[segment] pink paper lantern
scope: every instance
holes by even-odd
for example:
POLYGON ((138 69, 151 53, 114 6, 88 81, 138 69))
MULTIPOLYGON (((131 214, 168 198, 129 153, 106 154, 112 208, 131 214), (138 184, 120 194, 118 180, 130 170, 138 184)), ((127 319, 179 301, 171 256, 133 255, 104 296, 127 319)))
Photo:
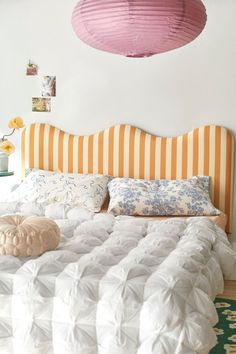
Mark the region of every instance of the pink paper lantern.
POLYGON ((81 0, 76 6, 73 12, 72 21, 72 25, 75 32, 82 41, 95 48, 105 51, 130 57, 146 57, 171 50, 182 46, 192 41, 201 33, 205 26, 207 17, 205 8, 201 0, 81 0))

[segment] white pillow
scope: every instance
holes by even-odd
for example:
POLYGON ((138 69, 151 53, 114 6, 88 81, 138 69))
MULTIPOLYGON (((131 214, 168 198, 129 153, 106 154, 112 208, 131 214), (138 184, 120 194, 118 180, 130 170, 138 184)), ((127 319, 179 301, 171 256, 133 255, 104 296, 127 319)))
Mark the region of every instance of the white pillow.
POLYGON ((29 202, 34 202, 47 204, 56 203, 64 203, 74 207, 86 208, 94 212, 99 212, 107 195, 107 185, 109 180, 108 176, 93 174, 61 173, 39 170, 33 170, 20 185, 20 186, 9 195, 6 201, 15 201, 24 203, 29 202))

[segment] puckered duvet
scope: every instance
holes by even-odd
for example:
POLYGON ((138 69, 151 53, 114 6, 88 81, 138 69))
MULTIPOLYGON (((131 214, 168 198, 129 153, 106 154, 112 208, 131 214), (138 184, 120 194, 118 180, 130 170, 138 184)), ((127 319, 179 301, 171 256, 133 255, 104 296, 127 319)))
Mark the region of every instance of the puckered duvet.
POLYGON ((115 218, 107 214, 95 215, 83 210, 67 209, 63 206, 50 206, 45 209, 30 205, 21 206, 8 203, 6 212, 18 212, 45 215, 55 219, 62 231, 61 243, 58 250, 49 252, 36 259, 20 259, 8 256, 0 257, 0 354, 164 354, 206 354, 216 343, 216 336, 212 328, 217 322, 217 316, 212 299, 223 290, 223 273, 228 280, 236 277, 236 254, 231 248, 224 232, 206 218, 174 219, 162 222, 148 221, 126 217, 115 218))

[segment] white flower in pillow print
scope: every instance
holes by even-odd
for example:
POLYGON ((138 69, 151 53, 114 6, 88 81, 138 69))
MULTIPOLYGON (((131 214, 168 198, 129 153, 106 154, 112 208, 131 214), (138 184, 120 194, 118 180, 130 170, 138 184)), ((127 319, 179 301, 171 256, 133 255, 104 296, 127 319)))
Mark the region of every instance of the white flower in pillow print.
POLYGON ((224 315, 228 315, 226 316, 231 315, 236 315, 236 311, 229 310, 225 310, 221 313, 224 315))
POLYGON ((226 352, 226 354, 235 354, 236 350, 236 345, 234 344, 226 344, 225 343, 224 348, 226 352))
POLYGON ((216 304, 215 302, 215 307, 218 308, 224 308, 231 307, 231 304, 224 302, 217 302, 216 304))
POLYGON ((231 337, 228 337, 228 341, 229 340, 233 342, 236 342, 236 335, 232 335, 231 337))
POLYGON ((217 336, 219 335, 223 335, 224 334, 224 330, 222 330, 224 329, 214 328, 214 330, 217 336))
POLYGON ((232 321, 236 322, 236 315, 232 315, 234 316, 228 316, 226 319, 226 320, 231 321, 232 321))

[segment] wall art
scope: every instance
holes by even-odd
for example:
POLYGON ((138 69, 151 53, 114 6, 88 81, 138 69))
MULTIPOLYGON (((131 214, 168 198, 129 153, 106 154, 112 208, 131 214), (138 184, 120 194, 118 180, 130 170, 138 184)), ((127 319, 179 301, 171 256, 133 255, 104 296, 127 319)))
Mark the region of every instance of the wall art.
POLYGON ((56 76, 43 76, 42 83, 42 96, 45 97, 55 97, 56 95, 56 76))
POLYGON ((38 67, 34 62, 33 64, 30 60, 27 66, 26 73, 27 76, 34 76, 38 75, 38 67))
POLYGON ((51 100, 50 98, 34 97, 32 99, 32 111, 35 112, 51 112, 51 100))

